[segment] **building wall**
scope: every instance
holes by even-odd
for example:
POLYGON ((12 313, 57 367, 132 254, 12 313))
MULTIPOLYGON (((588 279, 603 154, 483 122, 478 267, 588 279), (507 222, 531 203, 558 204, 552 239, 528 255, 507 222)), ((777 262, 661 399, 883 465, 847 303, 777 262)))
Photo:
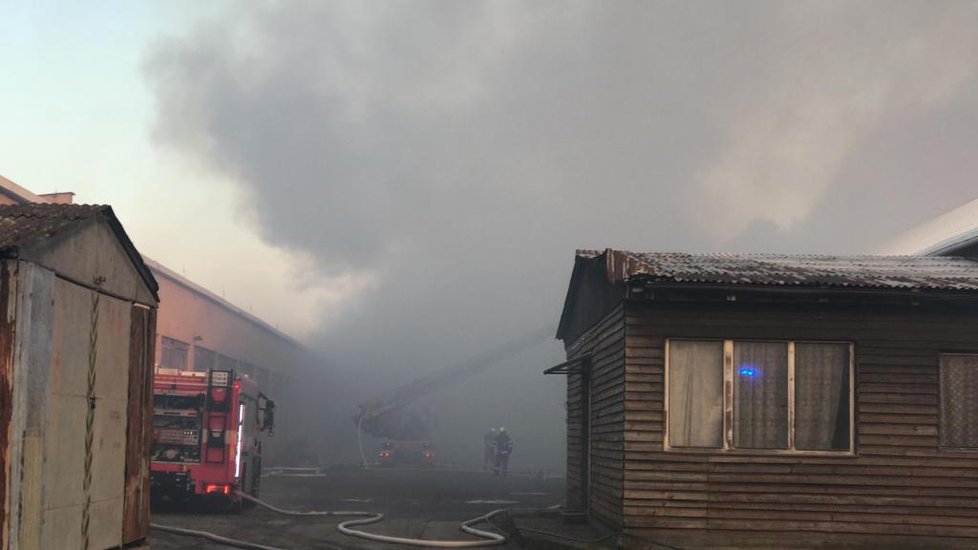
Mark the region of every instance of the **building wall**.
POLYGON ((577 511, 588 510, 592 516, 611 526, 618 527, 622 526, 623 456, 623 443, 625 392, 623 309, 619 306, 568 348, 568 359, 575 359, 584 355, 591 355, 589 374, 568 374, 568 455, 567 474, 568 508, 577 511))
POLYGON ((747 305, 736 302, 704 307, 630 303, 624 311, 626 374, 623 520, 627 531, 684 547, 692 542, 783 546, 787 537, 801 545, 851 543, 855 545, 911 543, 916 536, 928 537, 921 547, 961 544, 973 546, 978 535, 978 453, 938 449, 938 364, 940 352, 978 353, 978 315, 961 313, 827 309, 747 305), (663 451, 664 342, 670 337, 746 339, 852 341, 855 349, 855 456, 776 456, 769 454, 663 451))
POLYGON ((230 366, 254 376, 260 384, 261 389, 275 399, 274 390, 288 380, 294 379, 300 363, 305 360, 305 351, 299 344, 216 302, 207 296, 154 269, 154 273, 159 281, 160 308, 158 314, 156 364, 165 367, 163 338, 175 339, 187 346, 187 369, 203 370, 194 357, 202 357, 194 348, 204 348, 235 360, 237 364, 226 365, 222 362, 216 366, 230 366))
POLYGON ((322 395, 327 389, 321 365, 315 363, 315 356, 299 343, 201 289, 196 289, 151 266, 159 284, 160 306, 158 312, 155 357, 156 366, 170 366, 164 358, 171 338, 187 346, 185 369, 204 371, 208 366, 202 363, 208 351, 214 352, 213 367, 233 369, 251 376, 257 381, 260 390, 276 403, 274 438, 266 439, 263 445, 264 465, 316 462, 326 444, 323 434, 309 427, 319 425, 325 415, 322 395))

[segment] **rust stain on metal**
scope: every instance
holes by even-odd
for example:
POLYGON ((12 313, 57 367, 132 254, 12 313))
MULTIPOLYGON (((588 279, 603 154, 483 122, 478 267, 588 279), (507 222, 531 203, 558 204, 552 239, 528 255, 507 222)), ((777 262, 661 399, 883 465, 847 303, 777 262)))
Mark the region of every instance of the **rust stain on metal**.
POLYGON ((9 512, 6 508, 8 500, 8 483, 7 476, 10 465, 10 426, 12 415, 13 352, 15 331, 15 324, 14 319, 8 317, 9 303, 12 279, 15 275, 11 273, 8 262, 0 261, 0 454, 0 513, 0 533, 2 533, 2 546, 6 547, 9 536, 9 512))

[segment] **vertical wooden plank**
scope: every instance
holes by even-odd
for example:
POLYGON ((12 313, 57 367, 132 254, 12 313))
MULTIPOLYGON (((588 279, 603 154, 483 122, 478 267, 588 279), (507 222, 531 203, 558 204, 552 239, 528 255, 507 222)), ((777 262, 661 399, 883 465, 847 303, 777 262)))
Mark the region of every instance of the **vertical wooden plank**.
POLYGON ((134 304, 131 311, 129 359, 129 398, 127 408, 127 419, 125 490, 123 517, 123 542, 127 544, 144 539, 148 536, 149 522, 149 449, 151 438, 152 410, 152 370, 153 344, 155 329, 155 311, 134 304))
POLYGON ((788 449, 795 450, 795 417, 796 413, 795 406, 796 391, 795 386, 795 342, 791 340, 788 344, 788 385, 787 389, 788 393, 788 449))
MULTIPOLYGON (((670 412, 670 372, 670 341, 668 338, 664 343, 663 385, 663 414, 662 419, 663 449, 671 449, 669 434, 670 412)), ((628 342, 626 337, 626 347, 628 342)), ((626 382, 626 392, 627 390, 627 380, 626 382)))
POLYGON ((733 364, 733 340, 724 340, 724 413, 723 417, 724 433, 723 449, 729 449, 733 448, 733 432, 734 426, 733 407, 734 395, 733 364))

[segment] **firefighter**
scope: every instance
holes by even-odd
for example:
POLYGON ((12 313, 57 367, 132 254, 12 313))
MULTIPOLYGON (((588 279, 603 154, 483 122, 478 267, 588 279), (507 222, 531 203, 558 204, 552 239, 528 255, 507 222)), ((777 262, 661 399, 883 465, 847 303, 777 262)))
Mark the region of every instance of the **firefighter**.
POLYGON ((493 428, 484 435, 484 461, 483 470, 486 471, 492 466, 494 466, 495 460, 495 440, 498 432, 497 428, 493 428))
POLYGON ((508 471, 508 466, 509 458, 513 448, 513 443, 505 428, 500 426, 494 441, 495 455, 493 474, 497 476, 501 475, 506 478, 508 471))

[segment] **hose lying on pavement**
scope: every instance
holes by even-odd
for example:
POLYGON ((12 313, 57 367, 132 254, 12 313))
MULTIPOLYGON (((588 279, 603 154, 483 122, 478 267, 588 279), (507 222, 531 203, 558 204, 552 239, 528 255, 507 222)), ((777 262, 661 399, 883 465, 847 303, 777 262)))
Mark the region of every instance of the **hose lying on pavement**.
POLYGON ((150 524, 151 528, 157 530, 182 535, 202 538, 225 545, 240 548, 251 550, 282 550, 284 549, 224 537, 208 532, 174 527, 153 523, 150 524))
MULTIPOLYGON (((498 509, 460 524, 460 529, 469 534, 483 538, 485 540, 432 540, 397 537, 372 533, 350 528, 354 526, 367 525, 379 522, 384 519, 384 514, 361 511, 294 511, 281 508, 244 493, 237 493, 240 497, 280 514, 294 516, 332 516, 336 517, 353 516, 368 516, 345 521, 337 525, 337 530, 346 535, 373 541, 420 547, 441 548, 474 548, 506 544, 507 536, 475 528, 473 524, 488 523, 491 518, 507 511, 506 509, 498 509)), ((223 544, 240 548, 259 550, 284 550, 279 548, 232 539, 207 532, 173 527, 151 523, 153 529, 184 535, 200 537, 223 544)))
POLYGON ((465 532, 475 536, 481 537, 486 540, 431 540, 407 538, 376 534, 350 528, 354 526, 368 525, 384 520, 384 514, 359 511, 297 511, 287 510, 265 502, 250 495, 238 493, 244 499, 255 503, 277 513, 294 516, 369 516, 358 519, 348 520, 337 525, 337 530, 346 535, 379 542, 422 547, 447 548, 472 548, 499 545, 507 543, 507 536, 496 533, 477 529, 471 526, 488 521, 490 518, 507 511, 504 509, 496 510, 462 523, 459 528, 465 532))
POLYGON ((439 548, 470 548, 501 545, 507 543, 507 536, 474 528, 473 525, 487 521, 494 516, 506 512, 506 509, 497 509, 486 514, 462 523, 459 528, 467 533, 483 538, 487 540, 432 540, 407 538, 383 535, 352 529, 351 526, 372 524, 383 520, 383 514, 377 514, 372 517, 345 521, 336 527, 341 533, 352 536, 374 541, 413 546, 439 548))

